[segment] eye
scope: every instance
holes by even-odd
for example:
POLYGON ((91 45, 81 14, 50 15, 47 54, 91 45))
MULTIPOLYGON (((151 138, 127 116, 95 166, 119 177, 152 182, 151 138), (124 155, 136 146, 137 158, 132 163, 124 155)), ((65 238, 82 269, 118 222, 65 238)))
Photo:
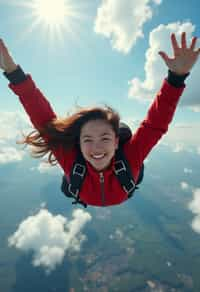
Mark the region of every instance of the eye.
POLYGON ((86 139, 82 141, 84 142, 82 143, 87 143, 93 141, 90 139, 86 139))
POLYGON ((111 139, 109 138, 105 138, 107 137, 103 138, 103 141, 109 141, 111 139))

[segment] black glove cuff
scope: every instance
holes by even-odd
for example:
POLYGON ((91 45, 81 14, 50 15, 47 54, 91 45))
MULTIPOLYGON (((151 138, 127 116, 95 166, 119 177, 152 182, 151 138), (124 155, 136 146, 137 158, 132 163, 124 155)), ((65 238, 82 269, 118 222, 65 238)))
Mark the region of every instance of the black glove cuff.
POLYGON ((26 80, 27 78, 26 74, 24 72, 18 64, 17 69, 10 73, 3 72, 4 75, 11 83, 15 85, 20 83, 26 80))
POLYGON ((182 87, 184 84, 185 79, 189 76, 190 73, 187 73, 183 75, 178 75, 170 70, 168 70, 168 75, 167 79, 168 83, 175 87, 182 87))

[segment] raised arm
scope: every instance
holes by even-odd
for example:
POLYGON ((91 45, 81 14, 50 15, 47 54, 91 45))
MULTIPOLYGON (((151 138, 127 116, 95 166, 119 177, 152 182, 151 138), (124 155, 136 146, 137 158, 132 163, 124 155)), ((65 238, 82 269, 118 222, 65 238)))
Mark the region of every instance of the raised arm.
POLYGON ((196 36, 193 38, 191 44, 187 47, 185 31, 181 36, 181 45, 179 46, 174 34, 171 35, 171 41, 174 55, 171 59, 165 52, 158 52, 166 64, 169 70, 168 75, 156 97, 152 103, 149 109, 146 117, 140 125, 130 142, 126 145, 125 149, 131 162, 137 161, 139 165, 140 165, 154 146, 168 130, 168 127, 173 117, 180 97, 185 87, 184 81, 190 72, 193 66, 196 62, 200 53, 200 49, 195 49, 195 45, 197 40, 196 36))
POLYGON ((1 38, 0 40, 0 69, 4 70, 4 74, 10 82, 9 86, 13 91, 19 98, 33 125, 36 129, 40 129, 48 122, 55 118, 56 116, 49 102, 35 84, 30 75, 24 73, 20 66, 15 63, 5 44, 1 38))

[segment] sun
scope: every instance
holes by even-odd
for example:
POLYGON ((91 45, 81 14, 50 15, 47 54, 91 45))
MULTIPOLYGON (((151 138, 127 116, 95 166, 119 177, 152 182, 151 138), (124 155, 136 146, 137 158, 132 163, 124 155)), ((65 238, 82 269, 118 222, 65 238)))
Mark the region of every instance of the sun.
POLYGON ((59 26, 64 24, 66 18, 71 16, 73 12, 72 6, 71 8, 70 4, 63 0, 35 0, 32 6, 33 12, 38 19, 40 21, 45 23, 46 25, 51 26, 59 26))
POLYGON ((64 36, 65 33, 71 34, 72 37, 78 40, 77 34, 77 30, 80 26, 81 21, 85 16, 82 9, 80 14, 80 7, 75 6, 74 0, 20 0, 16 0, 16 3, 14 0, 13 4, 28 9, 24 13, 24 17, 27 21, 28 18, 27 26, 24 30, 21 36, 22 39, 32 34, 35 29, 39 33, 43 33, 44 40, 51 40, 53 45, 57 44, 57 39, 61 42, 63 42, 64 36))

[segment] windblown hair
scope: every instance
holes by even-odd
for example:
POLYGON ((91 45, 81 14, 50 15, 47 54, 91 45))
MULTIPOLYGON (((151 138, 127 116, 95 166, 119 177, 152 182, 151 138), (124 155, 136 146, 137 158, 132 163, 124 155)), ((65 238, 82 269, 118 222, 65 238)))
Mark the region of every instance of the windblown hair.
POLYGON ((103 107, 80 108, 73 114, 63 118, 56 118, 47 123, 44 127, 30 132, 27 136, 23 134, 24 139, 16 142, 18 144, 25 144, 25 146, 30 145, 32 146, 31 156, 35 158, 40 158, 48 154, 48 163, 52 165, 57 165, 57 160, 54 156, 52 150, 56 149, 59 145, 63 145, 66 150, 70 150, 74 147, 79 147, 80 139, 80 134, 82 126, 87 122, 91 120, 95 120, 100 119, 105 121, 109 123, 117 136, 119 135, 119 127, 120 117, 118 113, 112 108, 108 106, 103 107), (48 139, 44 139, 44 137, 48 137, 48 139))

